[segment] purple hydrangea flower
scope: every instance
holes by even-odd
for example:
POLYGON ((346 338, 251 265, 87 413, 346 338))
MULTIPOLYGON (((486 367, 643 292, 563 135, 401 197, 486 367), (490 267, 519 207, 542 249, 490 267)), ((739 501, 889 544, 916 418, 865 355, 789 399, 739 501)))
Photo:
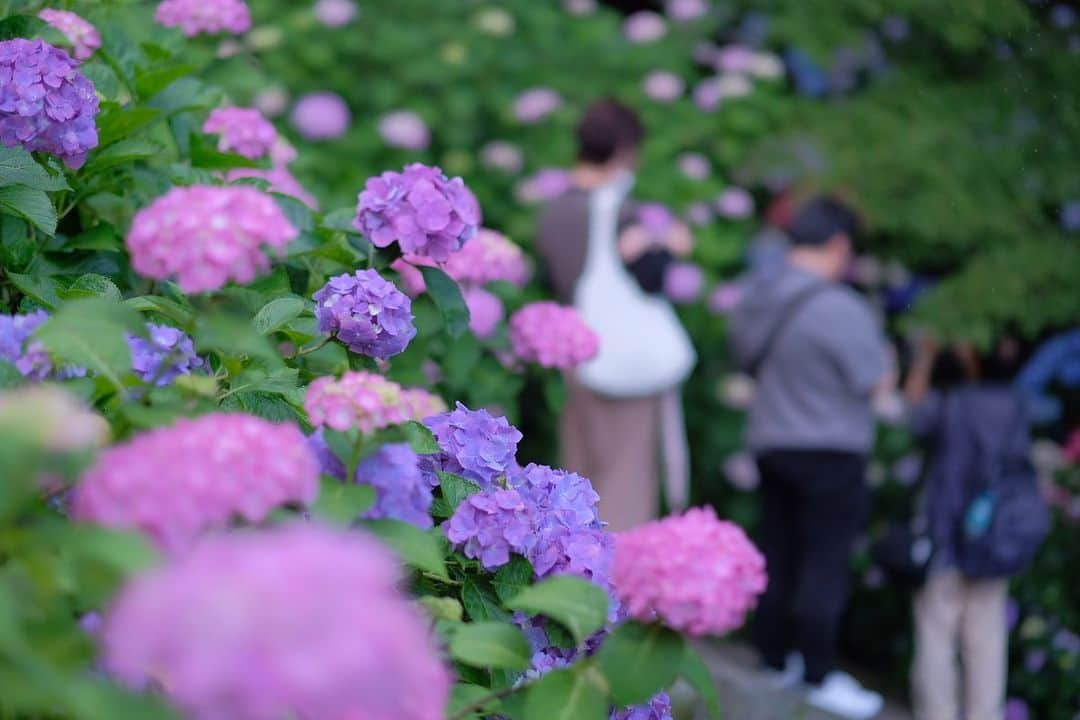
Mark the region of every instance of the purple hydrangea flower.
POLYGON ((320 427, 307 437, 307 444, 318 460, 321 474, 330 476, 340 480, 344 480, 347 472, 345 465, 337 455, 331 450, 324 437, 324 429, 320 427))
POLYGON ((670 265, 664 276, 663 287, 665 295, 675 303, 689 303, 695 301, 700 296, 704 286, 704 271, 696 264, 689 262, 681 262, 670 265))
POLYGON ((565 193, 572 185, 570 173, 562 168, 544 168, 532 175, 521 180, 515 189, 515 196, 522 203, 531 204, 552 199, 565 193))
POLYGON ((1029 720, 1030 716, 1030 712, 1027 704, 1022 699, 1016 698, 1009 698, 1006 704, 1005 711, 1005 720, 1029 720))
POLYGON ((85 161, 87 153, 99 144, 95 120, 100 106, 94 84, 77 69, 79 64, 64 51, 40 40, 14 39, 0 42, 0 142, 9 147, 20 146, 31 152, 44 152, 60 157, 70 168, 80 168, 85 161))
POLYGON ((645 704, 628 708, 612 710, 610 720, 672 720, 671 700, 666 692, 661 691, 645 704))
POLYGON ((518 491, 537 512, 539 532, 543 533, 556 528, 573 529, 599 527, 598 505, 599 497, 589 481, 578 474, 531 463, 525 467, 512 471, 508 477, 509 486, 518 491))
POLYGON ((347 132, 351 121, 351 113, 345 101, 338 95, 332 92, 322 91, 308 93, 299 99, 293 109, 290 118, 292 124, 304 139, 311 141, 329 140, 339 138, 347 132))
POLYGON ((396 355, 404 351, 417 332, 413 322, 410 298, 371 268, 333 277, 313 297, 317 304, 316 311, 320 331, 332 333, 355 353, 383 359, 396 355))
POLYGON ((160 386, 169 385, 176 377, 188 374, 204 366, 204 361, 196 355, 192 339, 181 331, 170 326, 147 323, 148 340, 128 333, 127 340, 132 358, 132 369, 143 381, 160 386))
POLYGON ((405 167, 401 173, 389 171, 367 180, 364 190, 359 196, 355 226, 377 247, 386 247, 397 241, 403 252, 426 256, 443 263, 477 233, 481 219, 480 207, 472 193, 460 178, 448 179, 439 168, 415 163, 405 167))
POLYGON ((34 331, 49 318, 49 314, 42 309, 23 315, 0 315, 0 359, 14 365, 22 376, 35 380, 43 380, 51 377, 59 379, 86 376, 86 369, 74 366, 54 367, 52 361, 43 345, 31 337, 34 331))
POLYGON ((485 410, 471 410, 459 402, 455 410, 435 415, 424 420, 424 424, 431 430, 443 452, 428 459, 435 469, 460 475, 486 489, 491 487, 497 478, 515 466, 515 453, 522 434, 503 417, 494 417, 485 410))
POLYGON ((367 518, 389 518, 412 524, 425 530, 433 526, 430 510, 433 498, 431 485, 420 468, 419 458, 406 442, 384 445, 373 455, 360 464, 356 473, 356 483, 374 486, 376 490, 376 504, 363 516, 367 518))
POLYGON ((525 555, 533 541, 533 515, 518 491, 494 488, 471 496, 462 502, 446 525, 446 536, 451 543, 462 548, 467 557, 479 560, 486 569, 494 569, 508 562, 511 551, 525 555))

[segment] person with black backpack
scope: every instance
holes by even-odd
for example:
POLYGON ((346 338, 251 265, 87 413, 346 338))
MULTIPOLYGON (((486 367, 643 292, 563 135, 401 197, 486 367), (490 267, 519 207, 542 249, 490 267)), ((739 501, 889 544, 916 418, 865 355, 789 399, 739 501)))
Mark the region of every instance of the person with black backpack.
POLYGON ((1030 461, 1029 422, 1025 400, 1010 384, 1020 363, 1017 343, 1002 339, 991 352, 978 357, 969 347, 958 345, 951 350, 952 364, 962 369, 963 380, 931 390, 931 376, 937 355, 935 341, 924 336, 904 385, 913 432, 931 448, 921 505, 929 551, 925 580, 914 599, 915 651, 911 675, 915 720, 1000 720, 1004 717, 1007 658, 1007 605, 1008 578, 1020 572, 1033 557, 1049 529, 1049 516, 1030 461), (956 662, 958 653, 964 670, 962 683, 956 662))

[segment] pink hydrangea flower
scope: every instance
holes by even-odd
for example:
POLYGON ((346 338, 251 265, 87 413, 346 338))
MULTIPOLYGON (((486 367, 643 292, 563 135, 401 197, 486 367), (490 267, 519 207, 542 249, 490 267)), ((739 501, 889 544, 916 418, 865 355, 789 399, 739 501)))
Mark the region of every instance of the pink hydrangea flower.
POLYGON ((523 361, 536 363, 543 367, 567 370, 575 367, 595 357, 599 349, 599 336, 585 324, 576 309, 550 301, 540 301, 525 306, 513 314, 510 320, 510 339, 514 354, 523 361))
POLYGON ((514 102, 514 114, 518 121, 527 124, 537 123, 558 109, 563 105, 562 97, 555 90, 545 87, 535 87, 521 93, 514 102))
POLYGON ((754 52, 746 47, 739 45, 726 45, 718 51, 715 60, 716 70, 731 73, 745 73, 749 72, 753 62, 754 52))
POLYGON ((290 122, 303 138, 310 141, 315 141, 335 139, 345 134, 351 122, 351 116, 348 106, 340 96, 332 92, 312 92, 301 97, 294 107, 290 116, 290 122))
POLYGON ((102 42, 100 34, 94 26, 77 14, 69 11, 46 8, 38 12, 38 17, 62 33, 73 46, 76 59, 85 60, 92 56, 95 51, 101 47, 102 42))
POLYGON ((316 18, 324 25, 332 28, 341 27, 351 22, 358 14, 357 5, 351 0, 318 0, 313 7, 313 12, 316 18))
POLYGON ((401 386, 377 374, 364 371, 348 371, 339 379, 325 376, 317 378, 309 385, 305 398, 304 405, 313 426, 327 426, 335 430, 344 431, 354 427, 365 433, 413 419, 410 408, 403 400, 401 386))
POLYGON ((448 408, 445 401, 440 397, 422 388, 412 388, 401 391, 401 402, 405 407, 409 420, 421 421, 438 414, 446 412, 448 408))
POLYGON ((414 112, 403 110, 391 112, 381 117, 378 123, 378 130, 380 135, 389 146, 418 151, 426 149, 430 142, 430 130, 422 118, 414 112))
POLYGON ((290 503, 310 504, 319 491, 319 466, 299 428, 290 424, 275 424, 249 415, 217 413, 194 419, 183 419, 170 426, 151 430, 104 451, 75 487, 71 515, 76 519, 122 529, 136 529, 148 535, 164 552, 184 552, 205 531, 226 527, 236 516, 254 524, 263 520, 276 508, 290 503))
POLYGON ((713 219, 713 212, 711 206, 706 202, 695 202, 690 205, 686 212, 686 217, 689 222, 696 226, 703 226, 709 224, 713 219))
POLYGON ((664 36, 667 32, 667 25, 662 15, 652 11, 638 11, 627 17, 623 24, 623 34, 629 42, 643 44, 655 42, 664 36))
POLYGON ((468 283, 482 285, 496 281, 504 281, 519 287, 525 286, 531 276, 532 269, 528 259, 520 247, 499 232, 482 227, 475 237, 460 250, 449 257, 445 264, 446 273, 460 283, 468 283))
POLYGON ((711 164, 709 160, 705 155, 695 152, 687 152, 679 155, 677 162, 680 172, 689 179, 700 181, 707 179, 711 173, 711 164))
POLYGON ((740 284, 733 282, 718 284, 710 294, 707 303, 708 309, 715 314, 725 314, 731 312, 738 304, 741 301, 743 292, 740 284))
POLYGON ((673 20, 679 22, 687 22, 701 18, 709 12, 709 6, 706 0, 667 0, 665 7, 666 14, 673 20))
POLYGON ((479 287, 469 287, 464 292, 464 299, 469 310, 470 316, 469 328, 477 338, 486 339, 493 335, 504 315, 504 309, 501 300, 493 294, 479 287))
POLYGON ((704 273, 700 266, 689 262, 681 262, 670 265, 665 274, 663 284, 664 293, 669 299, 677 303, 690 303, 696 300, 701 294, 704 284, 704 273))
POLYGON ((1063 450, 1063 457, 1066 463, 1070 465, 1080 463, 1080 426, 1072 431, 1063 450))
POLYGON ((165 27, 180 27, 186 36, 193 37, 202 33, 211 34, 225 32, 240 34, 248 31, 251 26, 251 18, 249 9, 243 0, 165 0, 158 5, 154 19, 165 27))
POLYGON ((531 204, 552 199, 561 195, 571 187, 571 179, 569 171, 559 168, 546 168, 540 170, 533 175, 522 180, 515 188, 515 195, 518 200, 523 203, 531 204))
POLYGON ((138 689, 155 680, 169 699, 186 717, 196 720, 263 720, 288 717, 381 720, 441 720, 452 681, 421 615, 396 586, 400 575, 390 553, 368 536, 308 524, 208 538, 188 554, 129 583, 106 614, 102 635, 103 664, 119 681, 138 689))
POLYGON ((231 279, 241 283, 248 283, 271 266, 266 251, 281 252, 299 234, 272 198, 252 187, 191 186, 174 188, 135 215, 126 243, 135 270, 142 276, 158 279, 176 279, 184 292, 195 293, 218 289, 231 279))
POLYGON ((595 12, 597 8, 597 4, 596 0, 563 0, 563 4, 565 11, 572 15, 579 16, 589 15, 595 12))
POLYGON ((423 266, 432 267, 439 266, 435 261, 427 257, 414 254, 406 254, 391 262, 391 268, 398 272, 402 287, 405 293, 414 298, 426 292, 426 283, 421 272, 418 268, 423 266))
POLYGON ((253 99, 253 106, 268 117, 276 117, 284 113, 288 106, 289 102, 289 94, 284 88, 275 86, 264 89, 257 93, 253 99))
POLYGON ((721 216, 731 219, 743 219, 752 215, 754 211, 754 202, 752 196, 744 189, 737 187, 729 187, 720 194, 716 201, 716 208, 721 216))
POLYGON ((648 73, 643 80, 642 87, 645 94, 650 98, 658 102, 667 103, 673 102, 683 95, 685 84, 681 77, 671 72, 658 70, 648 73))
POLYGON ((523 168, 524 160, 521 149, 516 145, 507 141, 495 140, 486 144, 481 148, 480 155, 481 162, 488 168, 500 170, 509 174, 516 174, 523 168))
POLYGON ((218 149, 224 152, 233 152, 253 160, 268 156, 277 138, 277 132, 273 125, 255 108, 226 107, 213 109, 202 128, 203 133, 219 135, 218 149))
POLYGON ((700 81, 695 86, 692 92, 692 97, 693 101, 698 108, 704 111, 713 111, 719 106, 722 96, 718 77, 710 77, 700 81))
POLYGON ((712 508, 692 508, 682 515, 648 523, 632 530, 617 534, 613 578, 615 593, 631 617, 647 622, 658 619, 671 628, 695 636, 724 634, 741 626, 767 584, 764 559, 742 529, 732 523, 719 520, 712 508))

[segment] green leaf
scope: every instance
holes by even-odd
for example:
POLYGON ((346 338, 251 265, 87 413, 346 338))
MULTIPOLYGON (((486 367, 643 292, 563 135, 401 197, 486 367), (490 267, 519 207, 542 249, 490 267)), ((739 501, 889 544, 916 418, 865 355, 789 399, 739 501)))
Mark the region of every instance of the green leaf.
POLYGON ((472 621, 493 621, 498 620, 505 621, 510 619, 511 614, 500 606, 498 599, 485 583, 472 578, 466 578, 463 583, 461 600, 466 612, 472 621))
POLYGON ((279 329, 302 314, 306 307, 305 301, 298 297, 283 297, 272 300, 262 307, 254 317, 253 322, 256 331, 264 336, 279 329))
POLYGON ((0 41, 18 38, 33 38, 49 26, 36 17, 24 15, 12 15, 0 20, 0 41))
POLYGON ((147 107, 124 107, 114 106, 105 110, 98 116, 97 120, 99 135, 99 147, 106 147, 124 138, 130 137, 159 118, 162 114, 159 109, 147 107))
POLYGON ((717 690, 710 671, 707 665, 690 643, 686 645, 682 662, 679 669, 679 675, 686 679, 697 692, 700 698, 704 702, 711 718, 719 720, 721 713, 717 690))
POLYGON ((598 586, 586 580, 569 576, 558 576, 543 581, 522 591, 506 604, 509 609, 522 611, 532 614, 543 614, 565 626, 571 633, 579 644, 605 625, 608 609, 608 599, 606 593, 598 586))
POLYGON ((190 324, 193 318, 192 311, 174 300, 159 296, 148 295, 135 297, 125 300, 123 304, 140 312, 153 312, 172 320, 183 327, 190 324))
POLYGON ((278 394, 248 390, 228 396, 223 403, 223 407, 231 409, 240 409, 248 413, 275 423, 287 422, 294 423, 302 423, 302 418, 296 407, 278 394))
POLYGON ((159 556, 143 535, 135 533, 112 530, 93 525, 67 525, 63 544, 75 553, 93 557, 125 575, 132 575, 150 568, 158 562, 159 556))
POLYGON ((679 672, 683 660, 684 646, 682 637, 677 633, 658 624, 644 625, 634 622, 628 622, 615 629, 606 639, 597 657, 604 674, 610 686, 612 695, 618 705, 628 706, 645 702, 663 688, 669 686, 679 672))
POLYGON ((450 700, 446 712, 446 717, 453 717, 470 707, 477 706, 476 711, 464 716, 468 718, 476 718, 482 715, 486 716, 493 712, 498 701, 493 699, 480 705, 491 693, 489 689, 474 684, 458 682, 453 686, 450 700))
POLYGON ((150 98, 174 82, 191 74, 197 68, 189 64, 169 64, 154 69, 136 72, 135 81, 136 92, 143 98, 150 98))
POLYGON ((426 426, 419 422, 415 421, 409 421, 399 426, 413 451, 418 454, 439 454, 441 450, 433 434, 426 426))
POLYGON ((236 357, 247 356, 261 360, 270 369, 282 366, 283 362, 270 341, 264 336, 255 331, 251 323, 238 317, 223 315, 214 315, 209 317, 200 318, 194 337, 197 350, 201 352, 213 351, 227 357, 236 357))
POLYGON ((319 496, 311 508, 311 514, 334 524, 348 525, 356 521, 362 514, 373 506, 375 501, 375 491, 372 486, 341 482, 334 478, 323 476, 319 496))
POLYGON ((54 279, 48 276, 28 275, 7 272, 7 277, 22 293, 47 309, 55 309, 63 302, 59 294, 60 287, 54 279))
POLYGON ((305 203, 294 197, 277 193, 270 193, 292 226, 302 233, 306 233, 314 230, 314 220, 312 211, 305 203))
POLYGON ((76 236, 67 239, 63 246, 66 250, 123 251, 123 239, 114 227, 108 223, 102 222, 76 236))
POLYGON ((156 156, 162 152, 163 148, 160 144, 143 138, 133 137, 118 141, 91 154, 89 159, 82 171, 82 175, 91 175, 119 165, 156 156))
POLYGON ((35 335, 53 356, 68 363, 86 368, 109 379, 116 388, 122 387, 119 377, 131 370, 131 356, 125 333, 145 334, 145 326, 138 313, 122 304, 102 298, 87 298, 68 301, 45 323, 36 330, 35 335))
POLYGON ((450 655, 456 660, 471 666, 487 668, 502 668, 512 670, 524 670, 530 666, 531 650, 528 642, 517 626, 499 622, 479 622, 464 625, 455 632, 449 644, 450 655))
POLYGON ((603 679, 591 663, 585 663, 571 668, 551 671, 528 690, 521 720, 606 720, 609 716, 609 705, 603 679))
POLYGON ((322 218, 321 227, 347 233, 360 234, 354 223, 356 215, 356 209, 351 207, 347 207, 325 213, 322 218))
POLYGON ((443 496, 446 500, 452 513, 468 497, 481 491, 480 487, 459 476, 439 471, 438 475, 443 496))
POLYGON ((406 564, 444 579, 449 579, 444 561, 444 548, 440 538, 411 524, 391 519, 365 520, 362 525, 390 546, 406 564))
POLYGON ((22 185, 32 189, 44 191, 54 191, 70 189, 62 175, 53 176, 43 167, 34 160, 31 154, 21 147, 8 147, 0 146, 0 186, 22 185))
POLYGON ((259 167, 260 163, 238 154, 218 150, 205 135, 193 133, 190 137, 189 144, 190 162, 193 167, 214 170, 226 170, 230 169, 259 167))
POLYGON ((23 383, 23 376, 12 363, 0 359, 0 389, 10 389, 23 383))
POLYGON ((5 187, 0 187, 0 209, 24 218, 40 230, 50 236, 54 235, 57 223, 57 217, 56 212, 47 194, 42 190, 32 188, 21 185, 12 185, 5 187))
POLYGON ((66 289, 59 291, 60 296, 66 300, 81 298, 101 297, 111 301, 119 302, 121 298, 120 290, 113 281, 106 277, 91 272, 78 277, 73 284, 66 289))
POLYGON ((508 563, 504 565, 496 572, 492 582, 496 593, 500 601, 506 603, 517 595, 532 582, 534 571, 532 564, 525 558, 513 553, 508 563))
POLYGON ((428 293, 441 313, 448 333, 451 337, 456 338, 464 334, 468 328, 470 315, 459 287, 443 270, 434 267, 423 266, 419 268, 423 275, 428 293))

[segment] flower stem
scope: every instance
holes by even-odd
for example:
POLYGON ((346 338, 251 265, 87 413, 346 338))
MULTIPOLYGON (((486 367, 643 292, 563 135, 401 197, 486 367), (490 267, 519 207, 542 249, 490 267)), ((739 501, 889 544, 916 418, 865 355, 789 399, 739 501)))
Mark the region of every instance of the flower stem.
POLYGON ((471 704, 466 706, 448 718, 448 720, 464 720, 469 717, 472 713, 479 711, 492 702, 509 696, 529 686, 527 683, 518 686, 510 687, 490 693, 471 704))

